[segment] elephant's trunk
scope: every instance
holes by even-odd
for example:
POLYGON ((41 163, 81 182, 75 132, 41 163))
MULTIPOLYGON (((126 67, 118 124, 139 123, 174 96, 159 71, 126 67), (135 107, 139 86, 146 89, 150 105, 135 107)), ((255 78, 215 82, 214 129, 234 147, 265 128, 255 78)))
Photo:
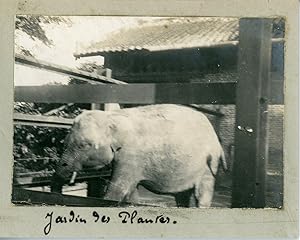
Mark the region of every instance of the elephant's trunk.
POLYGON ((66 183, 71 185, 75 183, 76 175, 77 177, 77 172, 80 171, 81 167, 78 160, 78 154, 74 154, 77 152, 76 149, 72 149, 72 151, 69 147, 63 154, 61 159, 58 163, 55 169, 55 172, 52 178, 52 182, 51 187, 52 185, 55 190, 56 186, 59 190, 60 186, 66 183))

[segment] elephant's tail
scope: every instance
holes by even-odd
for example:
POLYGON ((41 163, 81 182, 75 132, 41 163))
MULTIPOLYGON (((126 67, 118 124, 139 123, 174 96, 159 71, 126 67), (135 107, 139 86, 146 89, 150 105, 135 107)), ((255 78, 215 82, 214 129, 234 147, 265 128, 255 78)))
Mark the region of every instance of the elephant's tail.
MULTIPOLYGON (((228 168, 225 156, 223 149, 222 147, 221 149, 221 154, 219 159, 221 162, 222 167, 224 172, 226 173, 228 170, 228 168)), ((207 158, 207 165, 212 175, 216 178, 216 173, 214 173, 211 167, 212 157, 210 154, 207 158)))
POLYGON ((218 137, 220 144, 221 151, 220 158, 221 163, 223 170, 225 173, 229 170, 225 155, 222 145, 222 140, 219 135, 218 137))
POLYGON ((226 160, 224 151, 222 147, 221 148, 221 152, 220 159, 222 167, 225 173, 226 172, 228 171, 228 165, 226 160))

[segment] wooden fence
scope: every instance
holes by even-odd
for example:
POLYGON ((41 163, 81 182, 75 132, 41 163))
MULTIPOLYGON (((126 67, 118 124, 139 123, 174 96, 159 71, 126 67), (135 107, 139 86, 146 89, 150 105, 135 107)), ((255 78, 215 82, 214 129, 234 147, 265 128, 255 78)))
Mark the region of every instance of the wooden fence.
MULTIPOLYGON (((16 55, 16 62, 56 72, 88 82, 92 84, 49 86, 15 86, 15 101, 22 102, 67 103, 83 103, 100 104, 111 103, 144 104, 173 103, 180 104, 236 104, 236 113, 237 117, 236 126, 234 173, 233 186, 233 207, 264 207, 264 199, 265 163, 267 159, 266 150, 267 146, 267 133, 268 127, 266 107, 270 104, 283 104, 283 81, 271 81, 270 71, 271 31, 271 21, 267 19, 240 19, 239 79, 238 83, 232 82, 226 83, 222 82, 216 83, 192 83, 130 84, 114 79, 109 76, 101 76, 48 63, 16 55)), ((36 125, 40 126, 69 128, 73 120, 50 117, 15 114, 14 118, 15 124, 36 125)), ((222 116, 222 113, 211 112, 210 114, 222 116)), ((101 174, 93 177, 98 178, 101 174)), ((49 183, 49 179, 45 183, 49 183)))
POLYGON ((26 125, 33 126, 52 127, 63 128, 69 128, 72 126, 73 122, 73 120, 60 117, 43 116, 37 115, 33 115, 18 113, 14 113, 14 124, 26 125))

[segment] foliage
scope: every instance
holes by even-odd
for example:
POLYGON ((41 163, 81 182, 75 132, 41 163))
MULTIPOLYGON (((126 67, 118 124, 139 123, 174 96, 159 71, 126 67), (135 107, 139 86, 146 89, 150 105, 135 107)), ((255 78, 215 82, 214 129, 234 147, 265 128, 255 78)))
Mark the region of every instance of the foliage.
MULTIPOLYGON (((15 173, 33 171, 52 170, 58 160, 63 152, 64 140, 68 132, 68 129, 32 126, 16 125, 14 128, 14 151, 13 151, 15 162, 15 173), (53 160, 46 164, 45 164, 44 158, 49 158, 53 160), (42 158, 42 161, 38 160, 42 158)), ((35 115, 44 115, 68 118, 74 118, 78 115, 85 109, 90 109, 90 104, 71 104, 49 103, 34 103, 14 102, 14 112, 35 115)), ((82 65, 81 69, 87 71, 92 72, 94 68, 94 64, 82 65)), ((79 80, 75 79, 70 79, 70 84, 78 84, 83 83, 79 80)))
MULTIPOLYGON (((36 41, 36 40, 40 41, 45 45, 49 47, 53 45, 53 44, 52 40, 48 37, 45 31, 45 26, 48 25, 53 24, 57 25, 64 24, 70 26, 71 22, 69 18, 65 17, 57 16, 51 16, 29 15, 17 15, 16 18, 15 25, 16 33, 21 33, 26 35, 30 37, 31 40, 36 41)), ((29 50, 27 49, 23 46, 18 45, 16 46, 20 53, 26 56, 32 56, 33 58, 33 53, 29 50)))
MULTIPOLYGON (((14 130, 14 146, 13 153, 15 161, 15 173, 32 171, 51 170, 63 152, 64 140, 68 132, 68 129, 19 125, 15 125, 14 130), (46 159, 50 159, 55 160, 50 162, 46 159)), ((70 20, 64 17, 20 15, 16 17, 16 31, 21 34, 26 35, 33 41, 39 41, 46 46, 50 47, 54 45, 53 41, 47 36, 45 29, 45 25, 56 24, 54 25, 65 24, 71 24, 70 20)), ((90 109, 90 104, 82 104, 34 103, 14 102, 14 112, 18 113, 53 116, 68 118, 74 118, 84 110, 82 109, 90 109)), ((100 67, 95 63, 88 63, 80 65, 79 69, 89 72, 95 72, 100 67)), ((32 52, 22 46, 17 46, 21 54, 28 56, 33 56, 32 52)), ((69 84, 81 84, 86 82, 74 78, 70 78, 69 84)))
MULTIPOLYGON (((68 132, 68 129, 46 127, 15 125, 14 130, 14 146, 13 153, 16 163, 15 168, 16 172, 38 171, 47 169, 49 170, 53 169, 53 165, 60 157, 63 151, 64 140, 68 132), (45 164, 44 161, 40 161, 41 157, 43 159, 48 158, 52 159, 51 164, 45 164)), ((33 114, 44 114, 58 107, 62 106, 61 104, 33 103, 24 103, 16 102, 14 105, 14 112, 18 113, 33 114)), ((67 118, 73 118, 82 112, 84 108, 88 108, 90 106, 86 104, 70 104, 68 105, 64 105, 62 110, 52 111, 51 116, 59 116, 67 118)))
MULTIPOLYGON (((64 140, 69 130, 66 129, 32 126, 16 125, 14 128, 14 159, 16 160, 15 169, 16 173, 20 172, 37 171, 48 169, 49 170, 53 169, 53 164, 44 164, 43 161, 39 161, 40 158, 47 158, 54 159, 54 163, 60 158, 63 151, 64 140)), ((85 109, 90 109, 90 104, 71 104, 49 103, 34 103, 14 102, 14 112, 18 113, 54 116, 68 118, 74 118, 78 115, 85 109)), ((93 72, 99 67, 94 63, 90 63, 81 65, 79 69, 89 72, 93 72)), ((81 84, 86 82, 76 79, 70 78, 69 84, 81 84)))
MULTIPOLYGON (((103 66, 99 66, 96 62, 89 62, 87 63, 83 63, 77 68, 80 70, 85 71, 90 73, 97 72, 97 70, 102 69, 103 69, 103 66)), ((70 78, 69 83, 70 84, 85 84, 88 82, 81 80, 79 80, 74 78, 70 78)))
MULTIPOLYGON (((16 125, 14 128, 14 146, 13 153, 15 161, 15 172, 38 171, 44 168, 52 168, 51 166, 47 166, 44 161, 39 161, 40 158, 47 158, 58 159, 63 150, 63 142, 67 133, 66 129, 32 126, 16 125)), ((68 17, 52 16, 22 15, 16 16, 15 26, 17 36, 27 36, 34 42, 39 41, 46 46, 49 47, 53 46, 53 42, 47 35, 45 30, 47 25, 55 24, 56 25, 64 24, 70 26, 71 22, 68 17)), ((16 102, 14 105, 14 112, 28 114, 45 114, 50 110, 61 106, 61 104, 29 103, 24 103, 16 102)), ((63 116, 63 117, 72 118, 81 112, 80 106, 70 106, 73 108, 71 109, 66 108, 61 111, 52 112, 52 115, 63 116)), ((20 53, 26 56, 33 56, 33 53, 28 49, 22 46, 20 42, 16 41, 16 50, 20 53)))
POLYGON ((22 32, 26 34, 33 40, 39 40, 44 44, 48 46, 52 45, 54 43, 47 36, 43 27, 46 24, 59 24, 64 23, 66 24, 71 22, 67 19, 67 18, 55 16, 46 16, 26 15, 17 15, 16 18, 15 26, 17 30, 21 30, 22 32))

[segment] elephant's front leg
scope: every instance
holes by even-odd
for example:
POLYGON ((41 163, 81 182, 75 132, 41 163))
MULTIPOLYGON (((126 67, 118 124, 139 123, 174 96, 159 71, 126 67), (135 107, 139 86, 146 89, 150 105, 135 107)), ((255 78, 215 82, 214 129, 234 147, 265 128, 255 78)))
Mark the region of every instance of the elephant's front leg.
POLYGON ((130 201, 133 196, 135 196, 135 194, 137 190, 137 185, 139 181, 137 175, 136 177, 136 172, 133 172, 133 168, 122 166, 123 167, 118 167, 114 168, 113 173, 112 179, 109 185, 108 190, 106 194, 105 199, 114 200, 119 202, 126 201, 130 201))

